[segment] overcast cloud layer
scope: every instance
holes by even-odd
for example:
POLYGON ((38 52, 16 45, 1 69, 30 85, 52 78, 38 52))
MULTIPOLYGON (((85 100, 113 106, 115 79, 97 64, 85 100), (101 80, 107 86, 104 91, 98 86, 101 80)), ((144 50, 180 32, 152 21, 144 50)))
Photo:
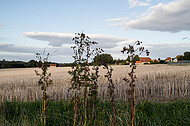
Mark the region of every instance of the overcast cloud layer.
MULTIPOLYGON (((126 29, 138 29, 142 30, 161 31, 176 32, 185 31, 189 31, 190 29, 190 0, 176 0, 173 2, 171 2, 167 4, 163 4, 161 3, 157 5, 149 7, 149 8, 146 13, 143 13, 140 18, 138 18, 134 20, 125 21, 125 23, 121 22, 120 24, 121 20, 120 21, 116 23, 114 21, 114 25, 116 25, 124 27, 126 29)), ((108 19, 108 21, 112 21, 115 19, 108 19)), ((134 0, 128 0, 132 2, 136 1, 134 0)))

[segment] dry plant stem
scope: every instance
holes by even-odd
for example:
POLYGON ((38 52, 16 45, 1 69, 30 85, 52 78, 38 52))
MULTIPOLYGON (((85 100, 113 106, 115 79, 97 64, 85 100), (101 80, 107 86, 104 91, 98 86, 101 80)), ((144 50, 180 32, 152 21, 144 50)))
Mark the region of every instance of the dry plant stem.
POLYGON ((90 41, 90 38, 84 34, 82 33, 77 33, 74 39, 73 37, 74 42, 75 40, 75 46, 72 47, 75 55, 73 57, 76 64, 76 66, 74 67, 72 67, 72 71, 69 71, 69 74, 72 76, 71 83, 72 84, 70 90, 73 90, 75 93, 75 97, 73 97, 74 109, 74 123, 73 125, 81 125, 85 126, 87 125, 88 115, 90 115, 88 111, 90 108, 90 106, 88 106, 89 102, 89 100, 91 97, 92 92, 91 88, 93 84, 94 79, 93 78, 92 73, 90 73, 89 63, 88 62, 89 58, 93 55, 94 51, 93 49, 92 52, 90 46, 91 46, 98 43, 94 42, 95 41, 90 41), (84 112, 81 111, 85 110, 84 111, 84 112))
POLYGON ((130 94, 131 92, 131 98, 130 103, 131 101, 130 115, 130 121, 128 122, 132 123, 129 125, 134 126, 135 124, 135 118, 134 120, 135 116, 135 98, 134 94, 135 96, 134 88, 135 86, 134 81, 135 83, 134 69, 136 68, 135 63, 132 63, 133 66, 130 73, 129 74, 131 78, 130 86, 131 88, 130 94))
POLYGON ((92 91, 90 92, 94 93, 92 95, 92 100, 93 106, 92 115, 93 115, 92 119, 95 120, 96 116, 95 108, 97 103, 98 88, 98 84, 99 72, 99 66, 94 66, 94 68, 93 68, 95 71, 95 79, 92 86, 92 91))
POLYGON ((122 53, 126 52, 127 53, 129 58, 130 58, 131 62, 130 69, 131 67, 131 72, 129 73, 128 74, 130 78, 130 80, 129 80, 126 78, 122 79, 125 81, 130 84, 130 96, 131 94, 130 103, 131 107, 130 108, 130 112, 129 125, 134 126, 135 126, 135 95, 134 97, 135 93, 135 84, 134 84, 136 77, 137 76, 133 74, 135 73, 134 70, 136 69, 135 58, 136 53, 140 53, 137 55, 141 55, 144 52, 146 52, 147 56, 148 56, 150 52, 149 51, 144 49, 144 47, 137 47, 135 46, 140 46, 142 42, 138 41, 137 41, 133 44, 135 45, 128 45, 128 47, 123 47, 123 50, 121 51, 122 53))
MULTIPOLYGON (((46 101, 47 100, 43 99, 43 105, 42 103, 43 107, 42 110, 43 108, 43 122, 44 126, 46 126, 46 101)), ((46 97, 46 93, 47 92, 43 91, 43 97, 46 97)))
POLYGON ((89 68, 88 60, 90 56, 90 48, 88 44, 87 46, 87 50, 86 48, 87 53, 86 56, 85 71, 84 70, 85 83, 84 88, 85 86, 84 93, 84 107, 85 113, 84 111, 85 116, 84 114, 84 119, 85 123, 84 121, 84 126, 88 125, 87 124, 87 111, 88 97, 87 99, 88 91, 88 86, 89 88, 88 84, 88 80, 87 80, 89 73, 90 69, 89 68))
POLYGON ((42 100, 42 108, 43 118, 42 116, 43 120, 43 125, 46 126, 46 101, 47 97, 46 92, 47 87, 52 84, 52 80, 50 78, 51 74, 49 72, 49 74, 47 73, 48 67, 48 62, 49 52, 47 55, 43 60, 42 57, 39 53, 36 53, 36 56, 39 60, 39 67, 42 71, 42 73, 39 73, 39 72, 35 70, 36 75, 40 77, 39 82, 38 80, 38 85, 40 86, 43 93, 42 100))
POLYGON ((74 106, 74 121, 73 126, 75 126, 77 121, 77 117, 78 105, 78 99, 77 101, 78 97, 78 91, 75 92, 74 106))
POLYGON ((112 111, 113 113, 111 122, 111 126, 117 126, 116 111, 114 101, 114 91, 115 87, 112 80, 112 72, 113 70, 111 66, 105 65, 104 64, 104 68, 107 69, 107 72, 105 76, 107 79, 109 83, 108 87, 109 93, 109 97, 112 107, 112 111))

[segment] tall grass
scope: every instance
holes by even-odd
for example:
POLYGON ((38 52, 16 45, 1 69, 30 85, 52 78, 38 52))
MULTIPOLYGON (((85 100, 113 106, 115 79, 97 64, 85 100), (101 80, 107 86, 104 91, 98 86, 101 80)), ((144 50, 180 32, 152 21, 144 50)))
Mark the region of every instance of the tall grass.
MULTIPOLYGON (((161 125, 188 126, 190 125, 190 113, 189 115, 190 107, 190 101, 179 101, 163 103, 153 102, 139 101, 136 105, 136 117, 135 124, 139 126, 154 126, 161 125)), ((10 102, 5 102, 0 104, 0 125, 5 126, 3 125, 12 126, 32 126, 36 125, 40 126, 44 124, 40 121, 41 111, 41 101, 29 102, 21 102, 14 101, 10 102)), ((63 126, 65 125, 70 126, 68 125, 73 125, 73 120, 74 118, 72 113, 73 111, 71 102, 63 100, 65 101, 48 101, 47 118, 46 126, 59 125, 63 126)), ((99 101, 98 102, 96 111, 97 115, 93 125, 97 125, 106 126, 110 125, 111 118, 110 117, 112 110, 111 104, 107 101, 103 102, 99 101)), ((120 126, 127 126, 128 124, 129 108, 131 107, 125 102, 119 101, 114 103, 117 110, 117 124, 120 126)), ((87 121, 87 125, 89 125, 90 121, 87 121)))

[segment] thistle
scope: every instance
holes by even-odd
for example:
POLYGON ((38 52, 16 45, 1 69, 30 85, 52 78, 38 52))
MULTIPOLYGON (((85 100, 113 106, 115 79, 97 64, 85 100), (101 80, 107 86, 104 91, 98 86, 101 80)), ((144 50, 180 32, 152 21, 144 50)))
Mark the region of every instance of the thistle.
POLYGON ((127 47, 125 46, 121 52, 124 53, 126 52, 128 56, 129 57, 131 62, 130 64, 131 72, 128 73, 128 74, 130 78, 130 80, 126 78, 122 79, 127 83, 129 83, 130 89, 129 93, 130 91, 131 98, 129 99, 130 103, 130 114, 129 125, 134 126, 135 126, 135 95, 134 97, 135 93, 135 84, 134 84, 136 79, 137 79, 136 75, 135 74, 135 70, 137 66, 136 67, 135 60, 135 56, 137 55, 141 55, 144 51, 148 57, 150 53, 150 52, 144 48, 145 47, 140 46, 142 42, 141 41, 137 41, 132 45, 128 45, 127 47))
POLYGON ((46 126, 46 103, 47 97, 46 90, 48 86, 52 84, 53 81, 50 79, 51 73, 49 73, 47 72, 48 68, 48 64, 49 52, 45 58, 42 58, 41 54, 37 53, 36 52, 36 56, 39 60, 39 67, 42 71, 42 73, 39 73, 36 69, 35 71, 36 75, 40 77, 39 78, 38 85, 40 86, 43 93, 42 100, 42 113, 43 113, 42 117, 43 121, 43 125, 46 126))

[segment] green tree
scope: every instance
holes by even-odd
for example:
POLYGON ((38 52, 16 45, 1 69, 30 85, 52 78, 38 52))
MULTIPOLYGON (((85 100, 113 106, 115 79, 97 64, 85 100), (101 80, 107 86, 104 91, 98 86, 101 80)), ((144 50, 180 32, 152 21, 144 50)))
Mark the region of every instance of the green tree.
POLYGON ((184 52, 184 60, 190 60, 190 52, 184 52))
POLYGON ((116 65, 119 65, 121 62, 122 64, 126 63, 126 61, 122 59, 118 59, 117 61, 116 59, 116 65))
POLYGON ((34 60, 30 60, 27 64, 27 67, 37 67, 38 62, 34 60))
POLYGON ((140 57, 137 55, 134 56, 134 61, 137 62, 135 61, 140 61, 140 57))
POLYGON ((181 60, 185 59, 184 58, 184 56, 182 55, 178 55, 177 54, 176 59, 181 60))
POLYGON ((113 61, 113 57, 109 54, 102 54, 95 56, 93 60, 95 64, 106 64, 104 65, 111 64, 113 61))

